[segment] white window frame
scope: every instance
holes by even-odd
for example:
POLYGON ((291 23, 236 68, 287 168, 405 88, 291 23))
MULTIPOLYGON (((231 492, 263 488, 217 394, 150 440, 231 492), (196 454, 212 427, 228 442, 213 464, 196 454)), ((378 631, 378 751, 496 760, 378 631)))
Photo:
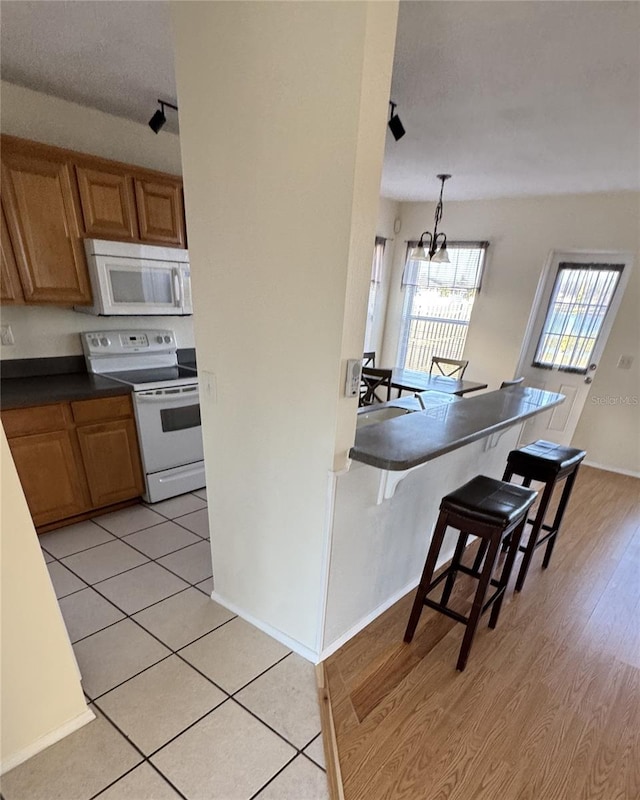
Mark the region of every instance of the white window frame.
POLYGON ((384 258, 386 239, 382 237, 376 236, 372 264, 371 278, 368 298, 367 315, 363 352, 376 350, 375 332, 376 334, 375 325, 377 319, 380 294, 380 289, 383 281, 384 263, 384 258))
POLYGON ((443 288, 448 289, 469 295, 471 300, 468 316, 444 317, 433 315, 413 315, 414 301, 420 284, 424 284, 430 266, 429 262, 420 262, 411 258, 411 253, 417 242, 409 241, 407 245, 407 253, 403 277, 404 297, 398 346, 397 365, 402 368, 425 372, 429 372, 432 355, 462 359, 473 305, 481 286, 483 273, 486 265, 486 255, 489 243, 485 241, 479 242, 466 241, 450 242, 447 247, 452 264, 438 265, 439 270, 452 269, 452 278, 456 273, 456 250, 479 250, 477 267, 472 282, 443 288), (441 344, 430 347, 426 344, 420 353, 409 353, 412 319, 424 322, 427 329, 439 334, 441 339, 441 344))

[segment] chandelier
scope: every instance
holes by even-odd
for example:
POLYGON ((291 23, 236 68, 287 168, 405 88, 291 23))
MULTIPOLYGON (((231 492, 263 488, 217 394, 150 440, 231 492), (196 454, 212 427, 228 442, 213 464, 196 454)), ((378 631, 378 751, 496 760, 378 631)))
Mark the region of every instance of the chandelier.
POLYGON ((449 263, 449 257, 447 251, 447 238, 445 232, 438 232, 438 225, 441 220, 443 211, 443 203, 442 199, 445 180, 446 181, 452 176, 448 174, 440 174, 436 176, 441 182, 440 196, 435 210, 434 221, 434 229, 432 234, 430 231, 424 231, 421 235, 417 246, 412 250, 411 259, 419 261, 430 261, 444 263, 449 263))

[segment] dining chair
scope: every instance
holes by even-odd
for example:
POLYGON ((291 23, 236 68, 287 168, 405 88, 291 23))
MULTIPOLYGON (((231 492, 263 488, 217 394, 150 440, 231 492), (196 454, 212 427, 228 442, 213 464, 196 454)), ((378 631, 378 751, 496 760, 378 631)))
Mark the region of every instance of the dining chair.
POLYGON ((392 370, 390 369, 367 367, 362 367, 361 384, 359 402, 359 407, 367 406, 379 403, 388 402, 391 398, 391 388, 392 370))
POLYGON ((374 351, 363 352, 363 358, 362 367, 371 367, 375 368, 375 364, 376 352, 374 351))
POLYGON ((509 387, 518 385, 524 382, 524 377, 520 377, 515 379, 503 381, 501 384, 500 389, 508 388, 509 387))
POLYGON ((429 375, 432 375, 434 366, 436 366, 440 374, 447 377, 452 377, 461 380, 468 365, 468 360, 451 359, 443 357, 433 356, 432 358, 429 375))

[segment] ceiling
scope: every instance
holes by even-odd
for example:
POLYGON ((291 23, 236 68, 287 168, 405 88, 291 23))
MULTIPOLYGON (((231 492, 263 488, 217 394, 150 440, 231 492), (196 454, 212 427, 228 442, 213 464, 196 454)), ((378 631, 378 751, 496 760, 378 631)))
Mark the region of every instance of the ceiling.
MULTIPOLYGON (((556 0, 424 2, 401 2, 391 94, 408 134, 397 143, 387 134, 381 194, 399 200, 435 200, 440 189, 435 174, 447 171, 454 176, 446 185, 445 199, 461 199, 640 189, 640 2, 556 0)), ((168 2, 89 1, 83 0, 38 2, 2 0, 1 62, 3 79, 146 124, 159 98, 176 102, 168 2)), ((177 118, 168 110, 167 130, 177 130, 177 118)))

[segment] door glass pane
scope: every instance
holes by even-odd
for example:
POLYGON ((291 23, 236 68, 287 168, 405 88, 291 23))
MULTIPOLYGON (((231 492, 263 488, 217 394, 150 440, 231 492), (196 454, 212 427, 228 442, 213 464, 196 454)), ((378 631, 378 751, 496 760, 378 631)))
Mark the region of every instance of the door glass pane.
POLYGON ((200 404, 193 405, 164 409, 160 411, 162 430, 165 432, 177 431, 201 426, 200 404))
POLYGON ((582 373, 587 371, 595 345, 622 271, 622 265, 600 264, 576 264, 561 262, 535 355, 533 366, 582 373))
POLYGON ((170 270, 148 269, 127 271, 118 269, 110 269, 109 275, 113 300, 117 303, 133 303, 137 304, 150 303, 173 304, 172 279, 172 274, 170 270))

